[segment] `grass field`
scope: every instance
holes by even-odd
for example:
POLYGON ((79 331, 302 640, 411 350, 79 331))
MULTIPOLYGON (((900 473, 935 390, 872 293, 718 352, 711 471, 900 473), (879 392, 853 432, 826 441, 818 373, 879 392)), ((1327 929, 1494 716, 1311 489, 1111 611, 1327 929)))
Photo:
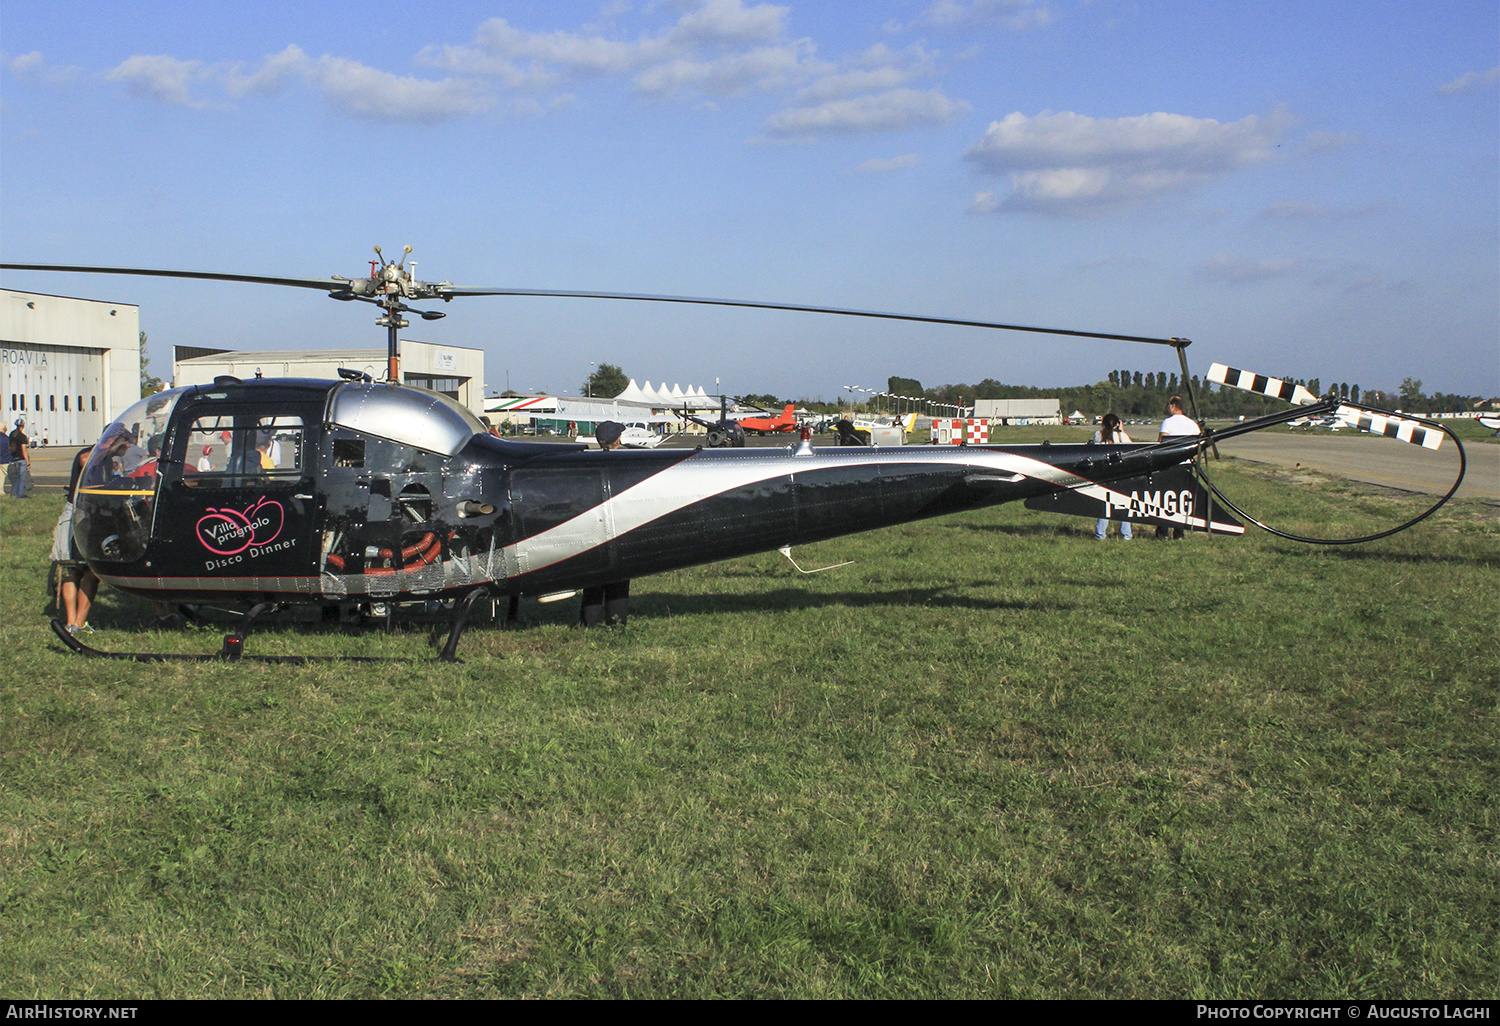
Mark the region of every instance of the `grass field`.
MULTIPOLYGON (((1316 549, 1266 537, 1094 543, 1091 523, 1006 507, 829 542, 794 553, 804 567, 855 559, 854 566, 803 578, 776 553, 635 581, 630 627, 589 633, 570 627, 576 604, 524 605, 522 630, 477 624, 465 637, 459 666, 435 664, 429 629, 357 634, 283 621, 251 636, 250 652, 390 655, 389 665, 174 665, 89 661, 65 654, 46 629, 46 552, 61 497, 0 501, 4 669, 0 669, 0 991, 13 998, 438 996, 843 997, 1495 997, 1500 976, 1500 848, 1497 844, 1500 528, 1494 507, 1458 503, 1412 531, 1359 549, 1316 549)), ((1290 488, 1272 472, 1230 465, 1215 478, 1290 525, 1313 529, 1410 507, 1412 500, 1342 485, 1290 488)), ((222 629, 155 634, 141 603, 106 591, 94 619, 100 648, 214 651, 222 629)))

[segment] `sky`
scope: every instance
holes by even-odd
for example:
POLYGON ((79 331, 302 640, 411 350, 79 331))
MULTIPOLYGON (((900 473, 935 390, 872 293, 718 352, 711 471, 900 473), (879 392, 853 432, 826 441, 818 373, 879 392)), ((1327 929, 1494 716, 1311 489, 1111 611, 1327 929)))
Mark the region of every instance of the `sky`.
MULTIPOLYGON (((1189 337, 1193 373, 1217 361, 1257 372, 1388 389, 1416 377, 1426 390, 1500 396, 1500 6, 1490 0, 1204 3, 1199 0, 876 0, 777 4, 740 0, 342 4, 9 0, 0 27, 0 258, 13 262, 133 266, 311 277, 367 274, 371 248, 413 246, 418 278, 467 285, 694 295, 880 310, 1158 337, 1189 337)), ((466 298, 445 306, 446 320, 414 323, 406 337, 485 349, 488 390, 576 392, 597 362, 617 363, 635 380, 830 400, 902 375, 931 386, 989 378, 1037 386, 1092 383, 1116 369, 1177 371, 1170 348, 803 314, 538 298, 466 298)), ((317 292, 237 284, 5 272, 4 287, 138 304, 154 372, 166 377, 173 345, 260 349, 384 346, 372 307, 330 302, 317 292)))

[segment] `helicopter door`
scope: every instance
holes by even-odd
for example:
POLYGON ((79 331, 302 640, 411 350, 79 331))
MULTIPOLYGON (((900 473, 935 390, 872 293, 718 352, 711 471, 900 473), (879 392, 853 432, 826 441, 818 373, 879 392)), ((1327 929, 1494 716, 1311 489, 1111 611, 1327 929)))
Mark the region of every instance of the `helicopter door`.
POLYGON ((322 515, 310 460, 321 411, 314 407, 289 406, 278 410, 259 403, 253 410, 219 406, 191 410, 175 440, 173 464, 163 476, 169 501, 162 503, 163 535, 170 538, 185 576, 233 578, 235 589, 276 593, 315 591, 315 539, 322 515))

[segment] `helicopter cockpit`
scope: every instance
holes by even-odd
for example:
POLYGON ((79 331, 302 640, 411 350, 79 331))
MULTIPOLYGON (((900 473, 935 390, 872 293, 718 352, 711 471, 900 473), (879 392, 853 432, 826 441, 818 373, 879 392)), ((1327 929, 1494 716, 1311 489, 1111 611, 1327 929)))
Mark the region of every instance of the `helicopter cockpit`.
POLYGON ((284 504, 288 498, 310 498, 309 483, 319 473, 317 447, 325 433, 331 432, 331 469, 365 467, 365 438, 380 449, 369 455, 387 470, 408 469, 423 451, 443 459, 456 455, 487 429, 465 406, 442 394, 417 388, 358 381, 336 383, 280 379, 246 386, 238 382, 170 389, 138 401, 107 427, 90 456, 77 495, 74 529, 83 556, 89 560, 128 565, 142 558, 152 537, 184 534, 193 528, 177 524, 156 525, 159 492, 212 504, 208 512, 221 517, 223 508, 265 497, 284 504))

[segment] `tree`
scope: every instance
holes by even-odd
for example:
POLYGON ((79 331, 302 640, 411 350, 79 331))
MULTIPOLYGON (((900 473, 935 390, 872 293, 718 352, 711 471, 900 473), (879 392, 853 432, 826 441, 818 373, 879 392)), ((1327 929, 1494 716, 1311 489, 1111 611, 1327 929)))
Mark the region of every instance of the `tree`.
POLYGON ((604 398, 615 398, 628 387, 629 379, 619 366, 601 362, 597 368, 586 380, 581 389, 585 396, 604 398))
POLYGON ((919 381, 912 379, 896 376, 889 376, 886 391, 892 395, 906 397, 919 397, 923 395, 924 391, 919 381))
POLYGON ((1421 390, 1423 383, 1420 379, 1415 379, 1407 377, 1402 380, 1399 391, 1399 400, 1404 410, 1410 410, 1425 404, 1426 400, 1421 390))
POLYGON ((144 398, 162 391, 165 383, 159 378, 148 373, 148 366, 150 361, 145 352, 148 337, 146 332, 142 331, 139 334, 140 362, 140 397, 144 398))

